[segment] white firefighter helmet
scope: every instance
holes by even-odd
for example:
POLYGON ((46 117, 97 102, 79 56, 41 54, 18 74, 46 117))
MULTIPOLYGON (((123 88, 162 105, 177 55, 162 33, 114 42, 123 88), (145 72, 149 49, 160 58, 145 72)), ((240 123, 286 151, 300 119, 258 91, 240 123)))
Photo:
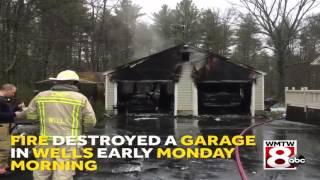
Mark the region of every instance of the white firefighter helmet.
POLYGON ((79 81, 79 77, 77 73, 74 71, 70 70, 67 70, 60 72, 57 76, 56 78, 49 78, 50 80, 63 81, 79 81))

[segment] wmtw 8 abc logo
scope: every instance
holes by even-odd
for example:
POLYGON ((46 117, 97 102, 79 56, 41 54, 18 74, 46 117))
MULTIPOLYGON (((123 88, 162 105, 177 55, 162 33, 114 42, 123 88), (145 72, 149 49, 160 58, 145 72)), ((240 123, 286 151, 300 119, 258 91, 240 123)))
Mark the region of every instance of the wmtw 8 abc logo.
POLYGON ((306 159, 302 156, 297 157, 297 141, 295 140, 264 140, 264 169, 267 170, 296 170, 296 165, 299 164, 304 164, 306 159))

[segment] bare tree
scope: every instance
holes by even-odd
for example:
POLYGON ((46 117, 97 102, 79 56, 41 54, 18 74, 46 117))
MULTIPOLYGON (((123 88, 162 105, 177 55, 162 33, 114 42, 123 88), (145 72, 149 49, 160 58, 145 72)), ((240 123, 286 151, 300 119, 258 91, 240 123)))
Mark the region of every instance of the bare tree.
POLYGON ((302 28, 302 22, 307 13, 312 9, 318 6, 319 4, 318 0, 304 0, 294 1, 295 3, 293 5, 293 1, 285 0, 241 0, 241 2, 254 18, 257 22, 260 27, 261 33, 265 35, 269 38, 271 43, 269 48, 273 51, 277 61, 277 65, 279 77, 278 92, 278 98, 283 98, 283 95, 285 83, 285 75, 284 73, 285 61, 289 52, 290 52, 289 46, 297 37, 298 33, 302 28))

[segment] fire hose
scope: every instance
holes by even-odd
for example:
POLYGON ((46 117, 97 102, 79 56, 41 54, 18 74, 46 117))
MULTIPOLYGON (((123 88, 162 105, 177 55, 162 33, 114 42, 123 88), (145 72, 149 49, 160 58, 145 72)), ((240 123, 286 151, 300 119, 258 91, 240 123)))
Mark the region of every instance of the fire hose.
MULTIPOLYGON (((235 149, 235 158, 237 165, 238 170, 240 175, 242 179, 243 180, 248 180, 248 178, 243 167, 240 156, 239 150, 239 146, 236 146, 235 149)), ((254 128, 258 126, 265 125, 263 124, 269 123, 275 120, 269 120, 261 123, 254 124, 248 127, 242 131, 240 135, 242 135, 242 136, 246 134, 249 130, 254 128)))

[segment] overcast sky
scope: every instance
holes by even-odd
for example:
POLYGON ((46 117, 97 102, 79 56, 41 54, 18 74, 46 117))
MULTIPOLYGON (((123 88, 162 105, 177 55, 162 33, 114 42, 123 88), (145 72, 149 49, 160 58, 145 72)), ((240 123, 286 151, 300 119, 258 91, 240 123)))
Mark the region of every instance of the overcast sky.
MULTIPOLYGON (((146 14, 145 16, 141 18, 142 21, 146 21, 147 22, 152 23, 152 15, 154 12, 158 12, 163 4, 167 4, 170 8, 175 8, 177 3, 181 1, 182 0, 132 0, 132 2, 142 7, 142 12, 146 14)), ((200 9, 205 8, 203 9, 212 8, 217 8, 222 10, 230 7, 235 3, 239 4, 239 0, 193 0, 193 1, 197 6, 200 9)))
MULTIPOLYGON (((146 14, 144 16, 139 19, 142 21, 146 21, 144 22, 152 23, 152 15, 154 12, 158 12, 163 4, 167 4, 170 8, 175 8, 177 3, 181 1, 182 0, 132 0, 133 3, 138 5, 142 7, 142 8, 141 12, 146 14)), ((210 8, 219 9, 222 11, 226 9, 230 8, 233 6, 238 10, 245 12, 245 11, 241 6, 240 0, 193 0, 193 1, 199 9, 206 9, 210 8)), ((288 4, 294 5, 300 0, 290 0, 288 4)), ((320 8, 316 8, 311 11, 311 13, 318 13, 320 12, 320 8)))

